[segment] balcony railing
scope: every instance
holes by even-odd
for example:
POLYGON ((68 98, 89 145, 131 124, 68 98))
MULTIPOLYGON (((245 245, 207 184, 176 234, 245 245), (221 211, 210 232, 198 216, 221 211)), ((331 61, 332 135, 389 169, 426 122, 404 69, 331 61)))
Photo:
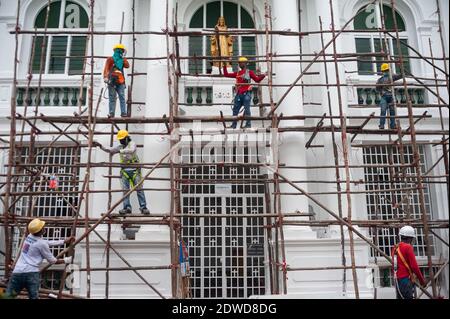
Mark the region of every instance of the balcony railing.
POLYGON ((87 89, 83 88, 82 94, 80 99, 80 87, 41 87, 39 102, 37 95, 38 91, 38 87, 31 87, 27 90, 24 86, 17 89, 17 106, 24 106, 26 105, 31 106, 62 107, 78 106, 80 100, 82 106, 86 106, 86 95, 87 89))
MULTIPOLYGON (((368 105, 368 106, 372 105, 376 106, 379 105, 381 98, 381 94, 374 88, 357 88, 358 104, 361 105, 368 105)), ((425 103, 425 89, 407 89, 412 103, 415 104, 420 105, 425 103)), ((406 104, 407 101, 405 89, 394 89, 397 104, 406 104)))

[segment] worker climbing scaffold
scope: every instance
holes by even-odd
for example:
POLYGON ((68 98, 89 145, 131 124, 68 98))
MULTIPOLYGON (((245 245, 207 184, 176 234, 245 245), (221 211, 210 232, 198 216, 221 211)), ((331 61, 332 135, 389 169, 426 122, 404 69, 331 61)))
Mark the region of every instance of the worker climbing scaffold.
POLYGON ((394 94, 391 87, 393 82, 401 79, 402 75, 392 74, 392 80, 391 82, 390 68, 389 64, 385 63, 381 65, 381 69, 383 76, 378 79, 377 84, 377 89, 381 96, 380 103, 380 113, 381 111, 380 119, 379 128, 384 130, 386 119, 387 112, 389 109, 390 119, 390 129, 395 130, 396 128, 396 111, 394 105, 394 94))
MULTIPOLYGON (((223 73, 225 77, 232 78, 236 78, 236 94, 234 100, 233 112, 233 116, 237 116, 240 112, 242 105, 244 108, 244 116, 249 117, 251 116, 251 112, 250 108, 251 100, 252 87, 250 84, 252 79, 258 83, 262 81, 266 76, 266 74, 256 75, 253 71, 248 69, 248 59, 245 57, 241 57, 238 59, 240 71, 236 72, 229 73, 226 66, 223 66, 223 73)), ((249 129, 251 126, 251 122, 248 118, 244 127, 249 129)), ((236 119, 229 128, 236 129, 237 125, 236 119)))
MULTIPOLYGON (((134 141, 132 141, 127 130, 120 130, 116 136, 120 143, 117 147, 107 148, 98 143, 94 143, 104 151, 113 155, 118 153, 120 156, 120 161, 123 166, 120 171, 123 191, 125 195, 129 190, 137 185, 136 190, 141 213, 147 215, 150 213, 147 207, 145 195, 141 182, 142 176, 141 169, 134 166, 140 162, 137 153, 137 147, 134 141)), ((123 209, 118 212, 123 215, 132 213, 132 209, 129 196, 125 196, 123 203, 123 209)))
POLYGON ((116 92, 119 98, 121 114, 121 117, 127 117, 128 115, 125 98, 125 88, 126 88, 124 72, 124 68, 129 68, 129 64, 128 59, 124 58, 126 51, 124 44, 118 44, 113 47, 114 52, 113 56, 107 59, 104 67, 103 74, 104 82, 108 85, 109 99, 109 110, 108 117, 111 118, 115 117, 116 101, 116 92))
POLYGON ((415 285, 417 285, 417 279, 422 286, 425 286, 425 280, 418 266, 412 244, 416 237, 414 228, 410 226, 404 226, 399 230, 400 243, 394 247, 392 252, 393 262, 393 268, 397 295, 397 299, 415 299, 416 292, 415 285))
POLYGON ((71 264, 73 257, 67 257, 60 259, 55 258, 49 247, 67 245, 76 239, 74 237, 70 237, 64 240, 48 241, 42 238, 45 233, 45 221, 35 218, 28 225, 28 230, 29 234, 26 238, 21 249, 6 291, 7 298, 15 298, 24 288, 27 290, 29 299, 39 299, 40 277, 40 267, 44 259, 51 264, 71 264))

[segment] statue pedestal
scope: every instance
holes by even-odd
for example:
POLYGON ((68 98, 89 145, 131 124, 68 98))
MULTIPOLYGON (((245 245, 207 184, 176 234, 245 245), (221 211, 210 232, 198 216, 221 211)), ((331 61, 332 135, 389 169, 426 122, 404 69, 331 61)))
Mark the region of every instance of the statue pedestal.
POLYGON ((220 103, 224 105, 226 105, 232 102, 233 98, 233 86, 231 85, 224 85, 214 84, 213 87, 213 103, 220 103))
MULTIPOLYGON (((212 70, 211 74, 216 75, 220 74, 219 67, 215 66, 212 66, 212 70)), ((228 72, 231 72, 229 73, 233 72, 233 70, 231 66, 229 67, 227 67, 228 72)))

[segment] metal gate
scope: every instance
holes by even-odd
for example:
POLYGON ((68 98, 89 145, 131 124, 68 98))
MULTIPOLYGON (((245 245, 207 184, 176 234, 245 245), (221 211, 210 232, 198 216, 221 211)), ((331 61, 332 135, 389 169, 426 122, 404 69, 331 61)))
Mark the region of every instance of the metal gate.
POLYGON ((192 298, 246 298, 252 295, 264 295, 266 290, 266 275, 265 262, 266 258, 264 218, 257 216, 265 213, 264 187, 258 168, 250 166, 243 166, 204 165, 182 169, 182 178, 190 181, 182 185, 182 213, 188 216, 182 218, 182 233, 183 239, 187 244, 190 258, 191 286, 192 298), (206 217, 196 217, 195 215, 206 215, 206 217), (250 181, 255 178, 255 182, 250 181), (197 184, 195 179, 199 180, 197 184))

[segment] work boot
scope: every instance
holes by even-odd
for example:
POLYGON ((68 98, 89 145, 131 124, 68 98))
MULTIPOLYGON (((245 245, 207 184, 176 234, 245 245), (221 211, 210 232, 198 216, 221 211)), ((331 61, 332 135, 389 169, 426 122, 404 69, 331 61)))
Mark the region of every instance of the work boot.
POLYGON ((108 119, 114 118, 114 114, 109 114, 107 115, 108 119))
POLYGON ((381 130, 384 130, 384 126, 379 126, 380 131, 381 130))
POLYGON ((145 207, 144 208, 140 208, 141 214, 146 215, 150 215, 150 211, 145 207))
POLYGON ((251 123, 246 123, 246 125, 242 128, 251 128, 251 123))
POLYGON ((123 210, 122 208, 119 212, 120 216, 121 215, 131 214, 132 213, 131 208, 124 208, 123 210))

